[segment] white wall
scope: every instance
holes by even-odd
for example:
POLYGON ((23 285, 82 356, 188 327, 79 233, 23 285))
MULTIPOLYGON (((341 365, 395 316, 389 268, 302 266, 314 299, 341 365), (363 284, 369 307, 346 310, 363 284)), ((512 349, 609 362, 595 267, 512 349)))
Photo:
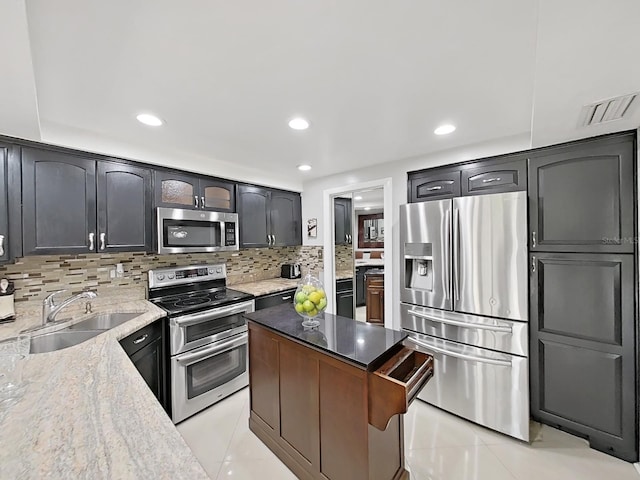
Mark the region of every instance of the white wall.
MULTIPOLYGON (((400 251, 399 244, 398 213, 400 205, 407 203, 407 171, 422 169, 490 156, 530 149, 530 134, 523 134, 495 141, 478 144, 425 156, 390 162, 310 181, 304 182, 302 196, 303 238, 303 245, 322 245, 324 233, 323 191, 389 177, 392 179, 392 215, 385 211, 385 219, 392 217, 391 231, 385 231, 385 241, 392 241, 394 255, 398 256, 400 251), (306 234, 306 221, 311 218, 316 218, 318 223, 318 234, 316 238, 308 238, 306 234)), ((399 328, 399 287, 398 282, 400 261, 393 261, 392 278, 393 319, 392 324, 394 328, 399 328)))

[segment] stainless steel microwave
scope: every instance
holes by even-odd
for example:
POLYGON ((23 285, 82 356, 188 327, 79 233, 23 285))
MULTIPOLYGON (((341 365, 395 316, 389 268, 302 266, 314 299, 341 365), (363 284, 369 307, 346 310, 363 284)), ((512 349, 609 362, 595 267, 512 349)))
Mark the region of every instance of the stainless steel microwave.
POLYGON ((183 253, 201 253, 221 251, 231 251, 239 249, 239 236, 238 215, 233 213, 209 212, 194 210, 167 208, 157 208, 157 250, 158 254, 183 253))

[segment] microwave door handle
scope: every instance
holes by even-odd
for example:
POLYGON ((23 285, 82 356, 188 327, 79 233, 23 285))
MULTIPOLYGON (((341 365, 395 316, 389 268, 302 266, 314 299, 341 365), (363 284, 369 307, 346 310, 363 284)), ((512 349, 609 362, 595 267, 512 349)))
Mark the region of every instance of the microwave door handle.
POLYGON ((235 305, 228 307, 222 307, 213 312, 209 312, 186 315, 173 319, 174 323, 179 327, 185 327, 194 325, 218 318, 238 313, 248 313, 252 311, 246 303, 244 304, 235 305))
POLYGON ((487 325, 474 323, 470 323, 435 317, 413 310, 409 310, 408 313, 414 316, 435 322, 464 328, 473 329, 493 331, 497 332, 512 333, 512 329, 510 326, 498 325, 487 325))
POLYGON ((438 353, 463 360, 494 365, 500 366, 511 367, 512 365, 511 361, 507 360, 502 360, 479 356, 470 355, 462 353, 450 351, 445 348, 437 347, 410 337, 408 340, 420 347, 426 350, 438 353))
POLYGON ((208 347, 202 350, 197 351, 179 356, 176 358, 177 362, 184 366, 188 366, 211 357, 225 352, 247 343, 248 335, 246 332, 236 338, 235 338, 222 344, 208 347))

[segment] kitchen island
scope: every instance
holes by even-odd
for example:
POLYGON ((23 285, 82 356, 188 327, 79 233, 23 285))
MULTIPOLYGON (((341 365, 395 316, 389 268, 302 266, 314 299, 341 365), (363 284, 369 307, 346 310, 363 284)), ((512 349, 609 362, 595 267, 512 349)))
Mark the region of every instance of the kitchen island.
POLYGON ((433 357, 404 346, 405 333, 363 323, 347 318, 325 313, 319 317, 320 325, 312 330, 301 326, 302 319, 288 303, 246 315, 249 329, 250 413, 249 428, 301 479, 397 480, 410 478, 404 467, 403 413, 407 411, 408 405, 432 375, 433 357))

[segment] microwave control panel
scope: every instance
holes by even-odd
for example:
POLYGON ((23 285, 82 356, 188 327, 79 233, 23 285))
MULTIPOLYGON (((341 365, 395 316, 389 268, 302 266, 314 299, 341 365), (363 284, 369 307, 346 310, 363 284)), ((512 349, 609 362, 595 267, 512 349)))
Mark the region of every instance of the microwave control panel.
POLYGON ((225 245, 227 246, 231 246, 236 245, 236 224, 234 223, 225 223, 225 245))

